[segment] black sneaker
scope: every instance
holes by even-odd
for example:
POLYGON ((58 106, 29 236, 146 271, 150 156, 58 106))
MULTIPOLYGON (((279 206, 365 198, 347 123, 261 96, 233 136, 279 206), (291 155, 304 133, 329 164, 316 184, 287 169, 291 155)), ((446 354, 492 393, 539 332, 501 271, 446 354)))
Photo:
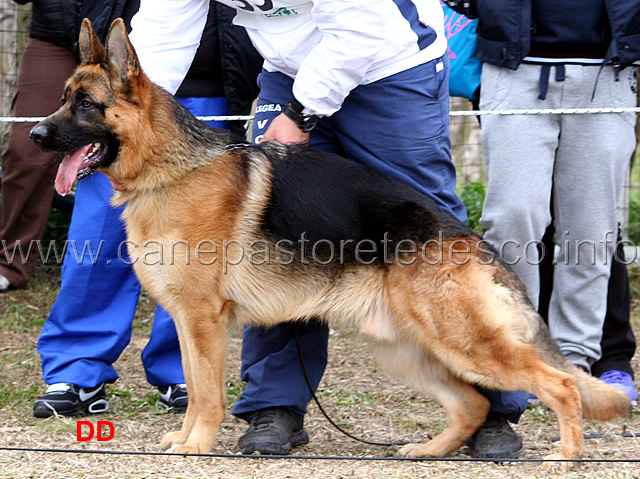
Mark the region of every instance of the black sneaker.
POLYGON ((523 457, 525 454, 521 438, 515 433, 509 424, 505 416, 497 413, 489 413, 484 423, 466 444, 470 449, 473 458, 498 458, 513 459, 523 457))
POLYGON ((159 405, 167 410, 167 412, 183 412, 187 409, 188 403, 188 397, 186 384, 173 384, 175 385, 161 386, 158 387, 159 395, 159 405))
POLYGON ((248 431, 237 440, 242 454, 286 455, 295 447, 309 443, 309 437, 303 427, 304 417, 286 408, 277 407, 260 410, 251 417, 248 431))
POLYGON ((33 411, 35 417, 44 418, 56 415, 65 416, 79 416, 89 414, 105 413, 108 409, 108 401, 106 397, 105 384, 104 382, 93 388, 81 388, 73 384, 67 383, 57 383, 49 386, 43 396, 39 398, 34 402, 33 411))

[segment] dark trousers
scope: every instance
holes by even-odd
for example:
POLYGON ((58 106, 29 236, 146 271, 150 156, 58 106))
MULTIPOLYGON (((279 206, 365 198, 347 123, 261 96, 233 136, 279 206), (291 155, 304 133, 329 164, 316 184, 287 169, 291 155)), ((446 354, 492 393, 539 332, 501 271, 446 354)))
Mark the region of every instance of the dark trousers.
MULTIPOLYGON (((611 273, 608 287, 607 308, 601 341, 602 357, 592 365, 591 370, 592 374, 598 377, 609 370, 618 370, 623 371, 634 377, 630 362, 636 350, 636 342, 630 322, 630 295, 629 280, 622 245, 618 244, 616 256, 621 261, 616 261, 615 256, 612 260, 611 273)), ((540 267, 540 280, 541 284, 539 304, 539 312, 546 322, 548 319, 548 310, 553 284, 553 254, 545 254, 540 267)), ((552 224, 547 228, 543 240, 546 252, 552 252, 554 247, 554 228, 552 224)))
MULTIPOLYGON (((2 198, 0 206, 0 272, 12 285, 19 288, 25 286, 37 262, 37 248, 33 242, 42 238, 51 206, 56 168, 51 152, 41 152, 30 139, 28 133, 35 123, 12 123, 7 146, 2 156, 2 198), (31 254, 27 257, 30 244, 32 248, 31 254)), ((13 106, 15 116, 41 117, 49 115, 59 108, 64 84, 78 63, 74 54, 70 49, 35 39, 30 39, 23 54, 13 106)))
MULTIPOLYGON (((311 145, 321 150, 337 153, 401 180, 428 195, 464 222, 466 215, 460 200, 454 195, 455 175, 449 156, 449 138, 441 133, 448 130, 448 83, 445 77, 448 69, 437 70, 438 59, 367 85, 361 85, 352 91, 339 111, 330 117, 321 118, 310 137, 311 145), (420 105, 420 120, 404 114, 405 105, 420 105), (389 137, 394 137, 394 145, 389 145, 389 137)), ((247 418, 252 412, 269 407, 286 406, 304 415, 311 395, 305 383, 291 324, 285 324, 269 328, 246 327, 244 331, 241 375, 247 385, 231 412, 237 416, 247 418)), ((259 77, 260 97, 253 130, 254 140, 265 132, 270 122, 292 96, 292 79, 280 73, 266 72, 259 77)), ((328 327, 319 321, 298 326, 303 353, 313 387, 317 389, 327 362, 328 327)), ((527 393, 519 391, 482 391, 491 401, 492 411, 502 413, 515 423, 527 405, 527 393)))

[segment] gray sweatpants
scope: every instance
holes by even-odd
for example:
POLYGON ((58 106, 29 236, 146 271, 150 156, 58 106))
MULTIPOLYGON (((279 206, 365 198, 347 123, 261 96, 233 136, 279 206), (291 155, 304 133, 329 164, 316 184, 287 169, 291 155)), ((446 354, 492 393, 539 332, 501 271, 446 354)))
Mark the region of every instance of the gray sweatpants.
MULTIPOLYGON (((606 309, 608 282, 617 231, 616 208, 635 143, 635 113, 616 114, 482 116, 482 131, 488 186, 481 222, 487 231, 485 238, 494 244, 524 283, 531 301, 537 308, 539 295, 538 244, 551 221, 550 204, 552 188, 556 241, 559 247, 549 312, 549 327, 562 352, 575 364, 588 368, 601 356, 600 342, 606 309)), ((616 82, 612 67, 605 67, 596 82, 599 66, 565 65, 565 81, 557 81, 555 67, 551 68, 546 100, 539 100, 541 65, 523 64, 515 71, 483 64, 480 109, 636 107, 636 79, 633 67, 623 70, 616 82), (592 101, 594 85, 596 92, 592 101)))

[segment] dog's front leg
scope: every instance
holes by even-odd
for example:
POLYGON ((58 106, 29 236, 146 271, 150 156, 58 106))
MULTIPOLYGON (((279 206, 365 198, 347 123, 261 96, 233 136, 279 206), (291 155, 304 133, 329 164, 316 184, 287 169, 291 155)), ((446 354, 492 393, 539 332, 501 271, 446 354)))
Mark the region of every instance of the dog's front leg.
MULTIPOLYGON (((195 408, 192 401, 190 399, 183 421, 181 429, 177 431, 173 431, 165 434, 160 442, 163 449, 168 449, 174 445, 180 445, 185 443, 192 427, 194 418, 196 417, 195 408)), ((186 338, 182 322, 178 316, 174 316, 174 321, 180 342, 181 348, 181 357, 184 376, 187 384, 192 384, 191 366, 188 348, 182 346, 182 338, 186 338)), ((189 388, 188 392, 191 397, 189 388)))
POLYGON ((206 453, 210 451, 216 436, 220 424, 224 418, 226 404, 224 384, 227 327, 219 316, 214 317, 209 313, 176 320, 187 388, 189 395, 189 403, 181 431, 166 434, 161 443, 166 447, 170 447, 168 452, 187 453, 206 453))

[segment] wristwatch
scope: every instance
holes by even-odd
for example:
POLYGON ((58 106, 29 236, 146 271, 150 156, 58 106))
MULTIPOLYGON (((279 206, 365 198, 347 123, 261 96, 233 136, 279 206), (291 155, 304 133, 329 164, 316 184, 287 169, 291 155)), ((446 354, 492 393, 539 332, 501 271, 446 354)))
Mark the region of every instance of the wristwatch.
POLYGON ((296 123, 303 132, 310 132, 316 125, 319 118, 315 115, 307 115, 303 113, 304 106, 299 101, 292 97, 285 107, 283 113, 290 119, 296 123))

